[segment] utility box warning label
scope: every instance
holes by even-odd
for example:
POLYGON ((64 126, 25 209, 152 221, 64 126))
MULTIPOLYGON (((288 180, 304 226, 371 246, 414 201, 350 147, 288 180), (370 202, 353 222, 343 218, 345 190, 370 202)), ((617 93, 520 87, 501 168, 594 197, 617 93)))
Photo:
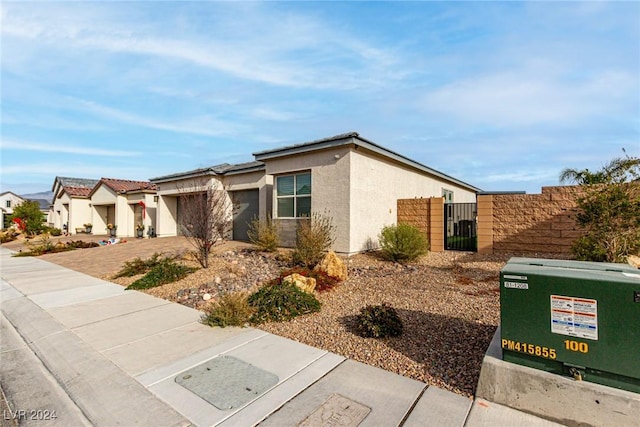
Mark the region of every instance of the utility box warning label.
POLYGON ((597 304, 597 300, 554 295, 551 295, 551 332, 553 333, 576 337, 594 340, 598 340, 597 304))

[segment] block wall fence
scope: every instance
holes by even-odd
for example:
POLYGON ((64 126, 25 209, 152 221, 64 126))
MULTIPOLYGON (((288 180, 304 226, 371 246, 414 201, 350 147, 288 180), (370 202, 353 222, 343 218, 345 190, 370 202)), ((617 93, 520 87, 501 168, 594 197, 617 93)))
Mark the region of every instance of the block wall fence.
MULTIPOLYGON (((478 252, 483 254, 508 252, 527 253, 548 253, 569 254, 573 241, 583 233, 575 221, 576 199, 585 193, 580 186, 559 186, 557 187, 543 187, 541 194, 508 194, 478 195, 477 200, 477 218, 478 252)), ((414 225, 426 234, 429 239, 431 252, 440 252, 444 250, 444 241, 443 198, 427 198, 423 199, 402 199, 397 202, 397 221, 414 225)))

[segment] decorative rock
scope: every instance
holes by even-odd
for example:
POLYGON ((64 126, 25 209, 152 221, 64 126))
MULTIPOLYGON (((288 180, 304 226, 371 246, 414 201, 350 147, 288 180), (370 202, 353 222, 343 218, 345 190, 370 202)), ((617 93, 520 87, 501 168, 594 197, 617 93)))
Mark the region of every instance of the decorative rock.
POLYGON ((221 277, 217 276, 216 276, 214 280, 215 284, 221 284, 222 280, 221 277))
POLYGON ((347 279, 347 269, 346 265, 343 260, 338 257, 333 251, 329 251, 325 256, 321 262, 315 267, 314 271, 322 271, 330 276, 335 277, 343 281, 347 279))
POLYGON ((202 297, 203 300, 206 301, 210 300, 212 298, 211 294, 207 293, 205 293, 202 297))
POLYGON ((316 279, 306 277, 296 273, 290 275, 283 278, 282 281, 292 283, 303 291, 309 293, 313 293, 316 286, 316 279))
POLYGON ((640 256, 633 255, 629 255, 627 258, 627 260, 628 264, 636 268, 640 269, 640 256))

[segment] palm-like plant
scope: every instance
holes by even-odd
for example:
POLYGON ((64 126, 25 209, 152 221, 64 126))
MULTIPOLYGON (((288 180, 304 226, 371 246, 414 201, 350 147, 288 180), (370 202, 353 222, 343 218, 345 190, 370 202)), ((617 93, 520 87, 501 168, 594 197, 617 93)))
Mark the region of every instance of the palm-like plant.
POLYGON ((566 168, 561 171, 559 178, 561 183, 575 183, 579 185, 607 184, 628 182, 640 179, 640 158, 634 157, 627 155, 624 149, 623 150, 626 156, 615 158, 605 165, 600 171, 593 172, 588 169, 579 170, 570 168, 566 168))

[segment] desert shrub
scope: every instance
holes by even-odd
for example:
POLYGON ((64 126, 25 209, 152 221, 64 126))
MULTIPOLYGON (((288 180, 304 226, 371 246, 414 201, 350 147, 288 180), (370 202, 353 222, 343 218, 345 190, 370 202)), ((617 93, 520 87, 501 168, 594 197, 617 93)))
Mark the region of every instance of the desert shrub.
POLYGON ((249 241, 255 245, 263 251, 272 252, 276 250, 279 245, 279 228, 277 222, 272 219, 271 216, 267 216, 267 218, 263 220, 255 218, 251 221, 247 232, 249 239, 249 241))
POLYGON ((605 185, 588 187, 585 196, 577 200, 578 213, 576 215, 576 222, 584 229, 584 234, 573 243, 572 251, 578 260, 609 262, 625 262, 627 256, 640 253, 640 186, 626 183, 614 183, 605 185))
POLYGON ((227 293, 221 296, 219 300, 208 306, 205 310, 205 315, 203 315, 201 320, 203 324, 222 327, 231 326, 244 326, 249 322, 252 314, 254 313, 255 309, 249 305, 246 294, 241 292, 235 293, 227 293))
POLYGON ((74 240, 70 241, 65 244, 68 249, 80 249, 97 247, 101 246, 98 243, 94 242, 87 242, 82 240, 72 241, 74 240))
POLYGON ((315 290, 321 292, 329 290, 333 288, 340 283, 340 279, 329 275, 322 271, 315 271, 308 268, 299 266, 290 269, 286 269, 281 272, 278 277, 277 277, 266 284, 273 286, 282 284, 285 277, 294 274, 299 274, 305 277, 310 277, 316 279, 316 286, 315 290))
POLYGON ((126 290, 135 289, 147 289, 159 286, 179 280, 198 269, 180 264, 173 259, 169 258, 165 258, 152 268, 141 278, 137 280, 127 287, 126 290))
POLYGON ((382 305, 369 305, 361 309, 360 313, 357 317, 357 328, 359 333, 364 337, 380 338, 390 336, 398 336, 402 334, 403 328, 402 322, 394 308, 383 303, 382 305))
POLYGON ((397 225, 388 226, 384 226, 379 236, 380 247, 385 258, 395 261, 411 261, 424 254, 428 251, 429 245, 426 237, 419 229, 409 224, 401 223, 397 225))
POLYGON ((310 218, 300 220, 296 232, 296 246, 292 256, 295 263, 303 265, 309 268, 313 268, 319 263, 335 241, 335 227, 330 216, 314 213, 310 218))
POLYGON ((256 310, 251 317, 251 322, 256 324, 268 322, 286 321, 300 315, 309 314, 320 310, 321 305, 314 295, 304 292, 294 285, 287 282, 274 286, 264 286, 249 296, 248 301, 249 305, 256 310))
POLYGON ((0 233, 0 243, 7 243, 16 240, 18 233, 10 229, 8 230, 2 230, 0 233))
POLYGON ((139 257, 137 257, 132 260, 125 262, 122 268, 113 278, 127 277, 131 277, 137 275, 146 273, 154 267, 158 265, 162 260, 167 258, 176 259, 169 257, 161 258, 162 254, 157 252, 149 258, 144 260, 139 257))
POLYGON ((52 227, 48 227, 46 231, 52 236, 59 236, 62 234, 62 230, 58 228, 52 227))
POLYGON ((48 234, 44 234, 39 237, 31 241, 26 241, 24 245, 28 248, 31 255, 36 256, 42 255, 42 254, 53 251, 55 247, 48 234))

